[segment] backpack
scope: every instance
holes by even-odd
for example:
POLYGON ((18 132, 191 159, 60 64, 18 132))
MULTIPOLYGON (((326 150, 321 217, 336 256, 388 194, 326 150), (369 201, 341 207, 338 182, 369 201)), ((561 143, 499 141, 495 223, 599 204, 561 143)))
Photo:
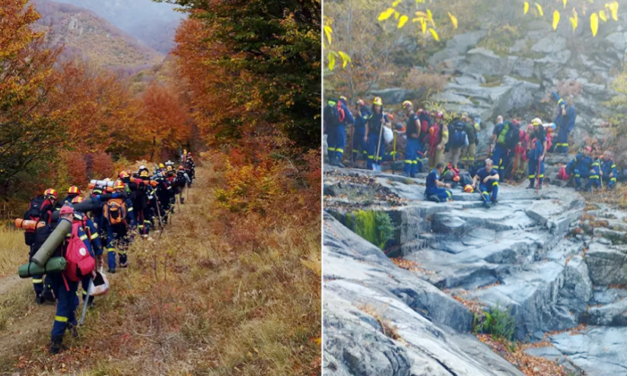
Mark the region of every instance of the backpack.
POLYGON ((431 127, 433 122, 429 112, 428 112, 424 110, 420 110, 418 116, 420 120, 421 127, 421 131, 419 139, 423 141, 427 135, 431 127))
POLYGON ((328 126, 339 126, 344 122, 345 118, 345 113, 341 102, 338 101, 336 105, 331 105, 332 101, 327 104, 327 111, 325 111, 325 121, 328 126))
POLYGON ((558 174, 558 179, 563 180, 561 181, 566 181, 570 179, 570 175, 567 172, 565 166, 562 166, 559 171, 558 174))
MULTIPOLYGON (((43 196, 38 196, 30 201, 29 208, 25 215, 25 219, 31 220, 35 221, 44 220, 49 223, 51 218, 47 216, 49 218, 43 218, 46 213, 42 210, 46 207, 51 205, 51 202, 43 196)), ((35 230, 25 230, 25 241, 26 245, 30 246, 35 243, 35 230)))
POLYGON ((110 225, 115 225, 125 223, 125 220, 127 212, 126 204, 123 199, 111 199, 106 202, 104 206, 104 216, 107 220, 110 225))
POLYGON ((82 221, 75 221, 72 225, 72 232, 66 248, 64 257, 65 257, 67 265, 63 273, 64 277, 74 282, 80 281, 94 271, 95 267, 95 260, 90 253, 85 243, 80 238, 78 234, 79 230, 82 226, 82 221))
POLYGON ((453 132, 450 141, 451 147, 455 148, 459 148, 463 147, 468 146, 469 142, 468 141, 468 137, 465 131, 465 125, 461 120, 457 120, 452 123, 453 132))
POLYGON ((520 135, 519 130, 515 124, 510 122, 509 124, 509 128, 506 134, 505 135, 504 140, 505 146, 509 149, 514 149, 518 143, 520 139, 520 135))

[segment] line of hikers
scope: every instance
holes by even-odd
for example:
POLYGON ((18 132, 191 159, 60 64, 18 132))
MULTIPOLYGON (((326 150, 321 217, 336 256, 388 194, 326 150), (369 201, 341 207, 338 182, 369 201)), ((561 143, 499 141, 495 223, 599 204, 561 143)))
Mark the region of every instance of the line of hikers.
POLYGON ((62 259, 64 268, 56 273, 44 268, 45 274, 31 274, 37 303, 56 302, 57 308, 51 335, 50 354, 57 354, 60 350, 65 331, 70 330, 75 337, 77 324, 75 312, 79 305, 78 290, 79 282, 82 287, 82 295, 85 308, 93 305, 93 288, 95 279, 109 287, 103 269, 105 264, 104 253, 106 248, 108 273, 115 273, 118 265, 122 268, 128 267, 128 249, 136 234, 151 242, 150 232, 156 221, 163 230, 177 203, 184 204, 187 193, 195 178, 195 166, 192 155, 185 150, 181 163, 176 171, 173 162, 162 163, 151 172, 143 165, 136 171, 121 171, 116 179, 92 180, 88 186, 92 192, 85 196, 79 187, 71 185, 64 200, 59 200, 58 193, 52 188, 46 189, 43 194, 32 199, 22 221, 18 219, 15 224, 26 222, 33 223, 33 227, 25 227, 25 242, 29 247, 29 271, 38 251, 54 236, 59 225, 66 221, 71 225, 71 230, 59 242, 50 258, 62 259))

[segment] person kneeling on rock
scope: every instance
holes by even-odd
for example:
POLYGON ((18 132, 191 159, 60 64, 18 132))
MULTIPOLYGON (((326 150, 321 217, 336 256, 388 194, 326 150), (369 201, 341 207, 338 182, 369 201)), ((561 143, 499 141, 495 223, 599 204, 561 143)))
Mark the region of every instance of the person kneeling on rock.
POLYGON ((485 167, 477 171, 477 172, 473 179, 473 186, 477 187, 477 182, 479 182, 479 189, 481 192, 485 207, 486 206, 497 203, 499 180, 500 179, 498 171, 493 168, 493 161, 490 159, 486 159, 485 163, 485 167))
POLYGON ((425 194, 430 201, 439 202, 445 202, 451 200, 452 196, 452 192, 447 188, 451 188, 451 185, 440 181, 440 176, 446 166, 442 163, 438 163, 435 169, 432 170, 427 177, 426 182, 426 187, 425 194))

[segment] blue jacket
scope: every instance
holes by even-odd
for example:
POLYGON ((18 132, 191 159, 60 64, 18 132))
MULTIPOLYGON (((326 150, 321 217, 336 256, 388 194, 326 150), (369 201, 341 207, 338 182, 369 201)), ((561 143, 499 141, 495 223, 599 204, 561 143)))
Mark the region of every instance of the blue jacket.
POLYGON ((440 180, 439 172, 435 169, 433 169, 428 175, 426 179, 426 188, 429 189, 434 188, 438 188, 436 181, 440 180))
POLYGON ((362 107, 361 112, 362 115, 355 118, 354 126, 356 131, 364 132, 365 131, 365 127, 367 123, 368 119, 370 115, 370 111, 365 107, 362 107))
POLYGON ((618 173, 617 168, 615 163, 612 159, 608 159, 608 160, 601 159, 600 162, 600 168, 603 173, 604 177, 609 177, 610 173, 613 173, 613 177, 616 178, 618 173))
POLYGON ((587 156, 582 153, 578 153, 573 160, 572 160, 567 164, 566 169, 569 173, 573 172, 576 168, 580 172, 586 173, 592 169, 593 159, 589 156, 587 156))
MULTIPOLYGON (((343 102, 340 105, 345 115, 344 121, 339 125, 343 126, 347 124, 354 124, 355 120, 352 114, 348 108, 343 102)), ((325 127, 333 125, 331 124, 327 124, 327 120, 329 116, 333 116, 328 112, 332 107, 337 106, 337 102, 333 101, 328 101, 328 105, 324 107, 323 114, 323 118, 325 123, 325 127)))
POLYGON ((558 101, 558 114, 554 122, 559 129, 566 129, 570 133, 574 127, 577 114, 575 105, 570 106, 565 103, 563 99, 559 98, 558 93, 553 93, 554 98, 558 101), (562 115, 561 109, 562 105, 566 107, 566 116, 562 115))

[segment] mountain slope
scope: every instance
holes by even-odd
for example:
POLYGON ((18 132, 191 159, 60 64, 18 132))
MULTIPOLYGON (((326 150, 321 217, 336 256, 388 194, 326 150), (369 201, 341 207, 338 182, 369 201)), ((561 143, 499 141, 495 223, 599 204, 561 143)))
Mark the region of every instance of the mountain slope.
POLYGON ((140 41, 159 52, 165 54, 169 53, 175 45, 174 40, 175 31, 183 17, 182 13, 174 12, 174 6, 168 4, 156 3, 150 0, 56 0, 56 2, 70 4, 88 9, 140 41))
POLYGON ((100 66, 112 68, 136 68, 154 65, 163 60, 163 55, 144 45, 105 20, 99 17, 91 11, 68 4, 61 4, 46 0, 34 0, 35 4, 42 17, 38 24, 49 31, 48 38, 52 45, 65 45, 64 55, 71 57, 80 56, 100 66))

